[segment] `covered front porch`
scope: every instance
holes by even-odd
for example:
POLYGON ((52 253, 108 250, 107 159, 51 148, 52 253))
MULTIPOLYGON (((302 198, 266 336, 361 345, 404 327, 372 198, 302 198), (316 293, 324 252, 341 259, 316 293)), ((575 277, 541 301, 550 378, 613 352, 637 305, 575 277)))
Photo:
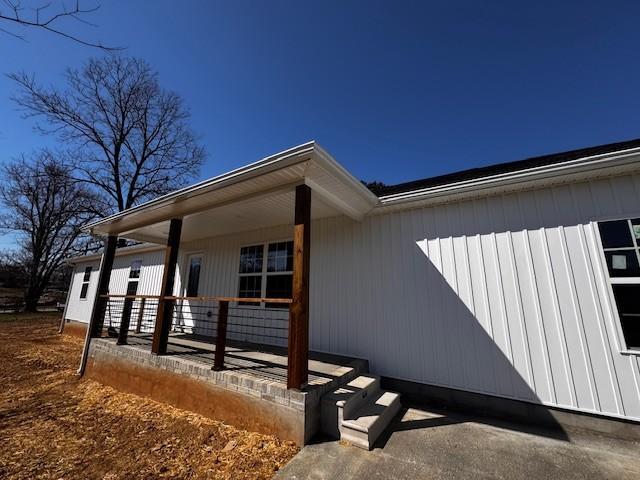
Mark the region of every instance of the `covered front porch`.
MULTIPOLYGON (((94 376, 98 370, 115 385, 114 371, 128 372, 134 367, 136 380, 152 389, 154 374, 148 367, 163 368, 174 365, 190 365, 200 380, 217 385, 222 382, 228 390, 239 383, 260 384, 258 391, 248 389, 241 394, 270 399, 272 390, 279 392, 276 398, 294 398, 299 392, 313 409, 319 408, 319 395, 356 374, 366 371, 366 362, 310 353, 309 322, 311 250, 311 226, 314 219, 344 215, 357 222, 377 203, 377 197, 348 173, 316 144, 311 142, 107 218, 87 227, 87 231, 105 238, 96 294, 80 370, 91 369, 94 376), (141 262, 132 261, 128 281, 116 288, 110 280, 118 241, 123 238, 165 246, 159 292, 140 292, 139 285, 141 262)), ((175 393, 165 390, 165 397, 171 397, 175 393)), ((317 411, 309 417, 318 418, 317 411)))

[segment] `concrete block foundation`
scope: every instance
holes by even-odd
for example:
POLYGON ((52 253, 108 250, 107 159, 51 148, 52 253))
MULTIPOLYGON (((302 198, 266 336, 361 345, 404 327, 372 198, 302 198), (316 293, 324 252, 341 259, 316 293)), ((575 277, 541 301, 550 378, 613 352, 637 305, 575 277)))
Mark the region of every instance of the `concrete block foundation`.
POLYGON ((174 355, 158 356, 145 349, 133 346, 117 346, 111 339, 92 339, 85 376, 122 391, 147 397, 227 423, 246 430, 275 435, 284 440, 290 440, 300 445, 308 443, 318 430, 320 413, 320 398, 327 391, 349 381, 367 369, 367 361, 357 360, 347 367, 340 367, 341 375, 331 379, 322 385, 312 386, 304 391, 289 391, 282 382, 257 377, 248 372, 231 370, 213 371, 209 365, 174 355))

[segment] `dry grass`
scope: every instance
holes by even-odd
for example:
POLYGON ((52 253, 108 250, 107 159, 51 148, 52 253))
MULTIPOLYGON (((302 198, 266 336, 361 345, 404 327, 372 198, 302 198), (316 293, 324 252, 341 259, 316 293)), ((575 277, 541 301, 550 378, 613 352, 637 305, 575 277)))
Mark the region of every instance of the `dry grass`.
POLYGON ((295 455, 297 447, 289 442, 282 442, 275 437, 243 431, 201 416, 133 395, 125 394, 92 381, 78 379, 75 373, 82 345, 81 339, 55 333, 60 316, 55 315, 36 319, 0 317, 0 360, 2 367, 0 400, 0 479, 142 479, 165 478, 258 479, 269 478, 295 455))

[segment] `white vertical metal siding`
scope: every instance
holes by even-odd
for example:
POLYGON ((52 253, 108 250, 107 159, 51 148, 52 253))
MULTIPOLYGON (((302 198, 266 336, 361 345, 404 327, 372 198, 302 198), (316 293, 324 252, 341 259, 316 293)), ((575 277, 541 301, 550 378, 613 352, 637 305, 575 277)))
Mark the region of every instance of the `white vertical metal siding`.
POLYGON ((615 416, 640 419, 640 370, 637 356, 621 354, 617 346, 616 317, 599 251, 595 219, 640 214, 640 176, 626 176, 372 216, 359 223, 343 218, 320 219, 312 225, 311 272, 311 345, 312 349, 368 358, 373 372, 402 379, 615 416))
POLYGON ((89 261, 75 264, 70 285, 70 292, 68 298, 69 304, 66 311, 66 319, 76 321, 88 323, 90 317, 97 286, 99 265, 100 261, 89 261), (86 299, 80 299, 81 288, 83 283, 84 272, 87 265, 92 267, 86 299))
MULTIPOLYGON (((613 217, 640 216, 640 175, 579 183, 372 216, 359 223, 340 216, 312 222, 310 298, 311 349, 367 358, 374 373, 408 380, 613 416, 640 419, 640 357, 619 353, 617 318, 600 253, 596 220, 613 217)), ((181 279, 186 277, 188 254, 203 253, 199 295, 237 296, 240 246, 292 238, 291 225, 217 237, 181 245, 175 294, 184 295, 181 279)), ((125 293, 131 260, 143 258, 139 294, 159 294, 163 251, 117 257, 111 282, 111 293, 125 293)), ((78 263, 72 287, 68 318, 87 321, 95 288, 94 283, 83 306, 78 301, 83 265, 78 263)), ((272 312, 273 320, 264 322, 264 343, 286 343, 267 338, 269 325, 286 325, 286 312, 272 312)), ((255 331, 240 326, 229 338, 256 341, 255 331)))
MULTIPOLYGON (((185 296, 184 280, 188 275, 188 259, 191 254, 202 254, 203 258, 199 283, 199 296, 238 296, 240 247, 244 246, 291 239, 293 233, 292 226, 280 226, 247 232, 216 237, 200 241, 181 244, 174 295, 185 296)), ((227 335, 229 339, 282 346, 287 346, 288 310, 256 308, 244 306, 235 308, 232 304, 229 310, 229 323, 227 335)), ((184 315, 180 320, 188 327, 197 327, 189 315, 189 301, 184 301, 180 308, 184 315)))
MULTIPOLYGON (((159 295, 162 278, 164 251, 159 250, 149 252, 137 253, 133 252, 115 257, 110 280, 109 290, 110 294, 126 294, 131 263, 136 260, 142 260, 138 289, 138 295, 159 295)), ((79 262, 75 265, 70 287, 69 304, 66 314, 66 319, 88 323, 90 318, 96 291, 100 264, 99 260, 85 262, 79 262), (80 293, 85 267, 89 265, 93 266, 90 279, 90 285, 86 299, 80 300, 80 293)))

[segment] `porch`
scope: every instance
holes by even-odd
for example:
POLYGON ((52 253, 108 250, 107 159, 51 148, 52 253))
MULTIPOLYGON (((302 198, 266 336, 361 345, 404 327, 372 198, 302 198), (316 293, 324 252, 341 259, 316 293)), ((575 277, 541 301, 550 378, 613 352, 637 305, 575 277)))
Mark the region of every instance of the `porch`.
MULTIPOLYGON (((126 383, 128 377, 152 390, 158 370, 187 367, 187 373, 197 369, 197 378, 209 385, 222 385, 224 390, 240 392, 236 385, 259 385, 241 393, 268 401, 273 395, 303 404, 304 420, 317 424, 319 396, 333 386, 347 381, 361 370, 335 356, 320 358, 310 350, 309 328, 311 231, 312 219, 345 215, 357 221, 377 203, 376 197, 315 144, 311 142, 104 219, 87 227, 86 232, 106 238, 80 373, 91 370, 116 383, 126 383), (160 284, 145 295, 139 295, 140 262, 131 264, 129 278, 113 292, 110 278, 119 237, 165 246, 160 284), (203 251, 202 242, 281 227, 291 232, 277 238, 261 238, 249 245, 234 244, 231 252, 222 244, 226 257, 214 249, 203 251), (206 283, 198 280, 204 264, 209 266, 206 283), (117 380, 110 374, 115 364, 123 377, 117 380), (104 339, 106 333, 118 339, 104 339), (211 274, 224 271, 226 276, 211 274)), ((186 395, 180 388, 163 388, 167 399, 186 395)), ((265 417, 272 413, 264 405, 258 408, 265 417)), ((198 391, 201 386, 186 383, 183 387, 198 391)), ((234 398, 233 402, 250 403, 248 398, 234 398)))
MULTIPOLYGON (((226 346, 224 370, 217 371, 231 383, 231 378, 237 378, 240 386, 243 378, 250 379, 257 385, 267 385, 285 392, 287 388, 287 352, 285 348, 238 341, 229 341, 226 346)), ((367 371, 367 360, 315 352, 310 352, 308 364, 309 380, 306 392, 311 392, 319 396, 350 379, 355 375, 367 371)), ((217 372, 214 368, 216 346, 212 339, 204 336, 179 333, 172 333, 169 337, 167 353, 162 357, 196 367, 203 378, 217 375, 204 372, 207 370, 217 372)), ((112 347, 135 350, 138 355, 151 353, 152 335, 144 333, 137 334, 133 333, 128 338, 128 345, 117 345, 117 339, 106 337, 99 340, 112 347)))
POLYGON ((322 396, 368 371, 367 360, 310 352, 308 361, 309 381, 303 391, 287 388, 287 348, 231 340, 226 343, 224 369, 214 369, 216 354, 216 342, 212 337, 176 332, 170 333, 165 355, 156 355, 151 352, 153 333, 135 333, 135 329, 128 333, 127 344, 118 344, 118 338, 107 336, 92 339, 88 355, 86 376, 125 392, 147 397, 226 422, 247 430, 276 435, 302 445, 308 443, 319 430, 322 396))

